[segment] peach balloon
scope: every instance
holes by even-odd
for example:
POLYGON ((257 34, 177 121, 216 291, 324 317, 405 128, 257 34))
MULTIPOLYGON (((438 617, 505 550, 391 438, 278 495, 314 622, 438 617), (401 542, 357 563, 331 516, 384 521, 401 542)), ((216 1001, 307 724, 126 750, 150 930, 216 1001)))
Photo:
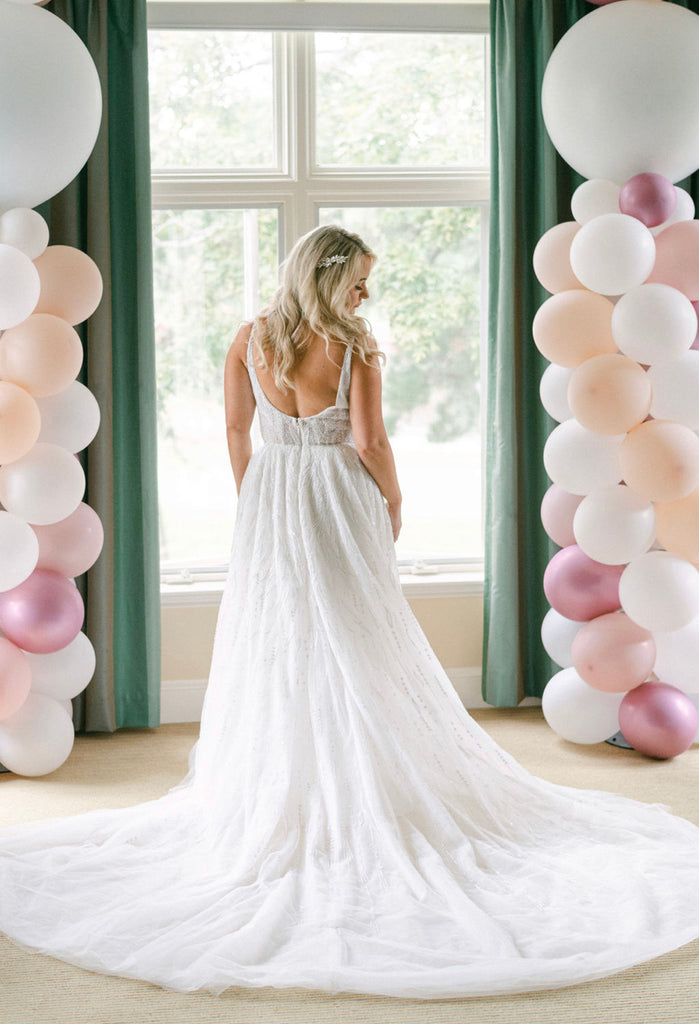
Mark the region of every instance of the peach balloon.
POLYGON ((699 220, 689 220, 675 224, 663 230, 656 238, 656 259, 654 267, 647 281, 670 285, 683 293, 692 301, 699 300, 699 220))
POLYGON ((49 247, 33 262, 39 274, 41 289, 36 312, 53 314, 73 325, 83 322, 95 311, 101 300, 103 289, 102 277, 97 266, 91 258, 81 251, 69 246, 55 245, 49 247))
POLYGON ((31 669, 27 655, 18 647, 2 636, 0 640, 0 720, 5 719, 20 709, 29 695, 31 686, 31 669))
POLYGON ((699 563, 699 487, 683 498, 673 502, 660 502, 655 505, 658 541, 667 550, 693 563, 699 563))
POLYGON ((28 392, 15 384, 2 380, 0 384, 0 464, 6 464, 15 461, 28 453, 38 439, 41 426, 40 412, 36 402, 28 392))
POLYGON ((611 612, 583 624, 572 642, 573 665, 583 680, 596 689, 613 693, 624 692, 644 682, 652 671, 656 655, 655 641, 651 632, 636 624, 624 612, 611 612))
POLYGON ((673 502, 685 497, 699 485, 699 437, 687 427, 670 421, 652 420, 640 424, 629 432, 621 444, 619 454, 623 479, 630 488, 649 500, 656 502, 673 502))
POLYGON ((72 326, 57 316, 46 314, 34 314, 17 326, 5 332, 0 339, 0 376, 23 387, 36 397, 44 397, 58 393, 68 387, 78 374, 83 361, 83 351, 79 336, 72 326))
POLYGON ((541 506, 541 520, 547 534, 559 547, 566 547, 576 543, 573 527, 574 514, 583 499, 583 495, 572 494, 553 483, 545 493, 541 506))
POLYGON ((68 577, 76 577, 87 571, 94 563, 99 555, 103 546, 104 534, 102 523, 96 512, 82 501, 71 515, 53 524, 32 527, 39 541, 39 553, 37 568, 54 570, 68 577))
POLYGON ((646 373, 635 361, 621 354, 604 354, 587 360, 576 368, 569 383, 567 396, 570 408, 577 420, 588 429, 597 433, 614 435, 625 433, 644 420, 648 413, 652 397, 651 385, 646 373))
POLYGON ((584 287, 576 277, 570 265, 570 246, 581 225, 575 221, 559 223, 550 229, 540 238, 533 255, 533 266, 537 278, 544 288, 551 293, 558 293, 566 290, 580 289, 584 287))
POLYGON ((554 295, 543 303, 536 314, 533 323, 533 336, 538 349, 549 361, 565 367, 576 367, 586 360, 600 354, 617 352, 617 347, 612 335, 611 320, 614 307, 613 303, 603 296, 586 290, 579 289, 564 291, 554 295))

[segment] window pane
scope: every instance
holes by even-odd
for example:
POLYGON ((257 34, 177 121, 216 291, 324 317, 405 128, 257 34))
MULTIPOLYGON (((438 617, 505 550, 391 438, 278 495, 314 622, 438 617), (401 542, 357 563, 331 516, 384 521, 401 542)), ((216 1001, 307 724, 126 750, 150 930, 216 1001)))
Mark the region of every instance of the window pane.
POLYGON ((152 164, 154 168, 230 167, 271 167, 275 165, 273 37, 269 32, 151 30, 149 34, 149 74, 152 164))
POLYGON ((256 281, 264 301, 273 293, 277 282, 277 210, 155 210, 153 215, 156 346, 158 393, 158 446, 161 560, 165 563, 227 564, 235 514, 235 486, 227 451, 223 399, 223 372, 226 353, 241 322, 258 310, 256 281))
POLYGON ((316 153, 319 166, 484 166, 487 162, 485 147, 485 36, 469 35, 359 33, 316 33, 316 153))
POLYGON ((386 207, 321 210, 321 223, 337 223, 360 234, 379 257, 369 280, 370 299, 361 306, 387 359, 383 375, 383 401, 385 421, 394 451, 403 498, 403 528, 396 548, 400 559, 482 555, 481 522, 481 465, 479 375, 480 357, 480 252, 481 216, 478 207, 386 207))

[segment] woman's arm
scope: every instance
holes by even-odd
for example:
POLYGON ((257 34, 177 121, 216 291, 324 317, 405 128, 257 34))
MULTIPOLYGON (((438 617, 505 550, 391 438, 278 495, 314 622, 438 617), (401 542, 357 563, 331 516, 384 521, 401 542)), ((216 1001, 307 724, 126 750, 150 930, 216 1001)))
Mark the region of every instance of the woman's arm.
POLYGON ((244 474, 252 454, 250 431, 255 410, 255 401, 246 364, 248 342, 252 326, 248 323, 240 328, 227 354, 224 372, 224 392, 226 429, 229 454, 238 494, 244 474))

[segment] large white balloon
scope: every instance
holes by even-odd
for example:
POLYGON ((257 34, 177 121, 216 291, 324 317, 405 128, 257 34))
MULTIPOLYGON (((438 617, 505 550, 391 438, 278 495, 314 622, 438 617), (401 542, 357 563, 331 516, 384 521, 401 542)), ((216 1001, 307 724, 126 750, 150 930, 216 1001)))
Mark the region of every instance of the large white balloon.
POLYGON ((30 576, 37 564, 39 552, 38 538, 30 526, 22 519, 6 511, 0 511, 0 551, 2 555, 0 559, 0 591, 4 592, 17 586, 30 576))
POLYGON ((630 562, 621 575, 619 586, 619 595, 622 608, 631 619, 639 625, 654 632, 668 632, 681 629, 699 614, 699 572, 691 563, 666 551, 654 550, 641 555, 630 562))
POLYGON ((542 105, 545 124, 552 142, 565 161, 587 179, 602 178, 622 184, 638 173, 656 172, 676 182, 699 168, 699 75, 699 16, 672 3, 649 3, 644 0, 627 0, 607 5, 584 16, 562 37, 551 55, 543 78, 542 105))
POLYGON ((552 607, 547 613, 542 623, 541 632, 542 643, 549 657, 557 664, 563 668, 571 666, 573 662, 572 655, 572 643, 583 624, 582 622, 571 620, 563 616, 552 607))
POLYGON ((656 648, 656 659, 654 671, 660 681, 666 682, 675 687, 689 693, 699 693, 699 617, 692 619, 684 628, 670 632, 655 632, 654 637, 656 648))
POLYGON ((617 183, 602 179, 594 179, 584 182, 574 191, 571 201, 571 209, 573 216, 578 223, 583 224, 599 216, 609 213, 620 213, 619 205, 620 187, 617 183))
POLYGON ((652 389, 651 415, 656 419, 673 420, 699 432, 699 351, 691 350, 672 361, 650 366, 648 373, 652 389))
POLYGON ((572 418, 573 415, 567 399, 568 385, 575 369, 564 367, 551 363, 546 369, 542 375, 540 383, 540 398, 545 409, 552 418, 559 422, 572 418))
POLYGON ((606 295, 619 295, 642 284, 652 271, 656 255, 654 239, 649 229, 635 218, 621 213, 608 213, 594 218, 583 225, 572 241, 570 251, 570 261, 574 274, 587 289, 606 295))
POLYGON ((656 531, 656 518, 652 503, 625 486, 617 485, 598 489, 583 498, 574 515, 574 534, 579 547, 591 558, 603 564, 620 565, 628 562, 649 550, 655 539, 656 531))
POLYGON ((624 354, 640 363, 647 365, 666 362, 676 359, 689 349, 697 335, 697 315, 690 300, 679 290, 661 283, 645 283, 620 296, 612 314, 612 334, 617 345, 624 354))
POLYGON ((16 207, 34 207, 59 192, 77 175, 94 147, 101 119, 101 94, 98 74, 90 54, 78 36, 60 19, 46 10, 0 0, 0 131, 3 149, 0 164, 0 210, 16 207))
POLYGON ((574 668, 568 667, 554 675, 545 687, 542 699, 542 709, 549 726, 564 739, 578 744, 594 744, 608 739, 618 731, 618 711, 625 694, 608 693, 593 688, 583 681, 574 668))
POLYGON ((74 727, 70 716, 55 700, 42 694, 30 693, 22 707, 14 714, 0 722, 0 763, 16 774, 33 777, 51 773, 63 764, 70 754, 74 741, 74 727))
POLYGON ((619 483, 622 478, 619 456, 620 447, 626 435, 601 435, 586 429, 573 418, 560 424, 550 434, 545 444, 543 456, 545 469, 552 482, 572 494, 587 494, 595 489, 619 483))
POLYGON ((96 657, 93 645, 84 632, 79 632, 67 646, 55 652, 47 654, 34 654, 27 652, 32 678, 32 690, 60 700, 73 698, 85 689, 92 678, 96 665, 96 657))
POLYGON ((41 415, 41 428, 38 441, 59 445, 73 453, 81 452, 93 440, 99 427, 100 419, 99 405, 91 391, 78 381, 73 381, 67 388, 53 395, 36 399, 41 415))
POLYGON ((26 456, 0 468, 0 500, 7 510, 30 523, 38 525, 45 525, 63 520, 74 511, 81 502, 85 489, 85 476, 81 465, 75 456, 59 446, 38 441, 26 456))
POLYGON ((36 268, 28 256, 13 246, 0 243, 0 331, 14 327, 29 317, 38 303, 40 292, 40 278, 36 268))

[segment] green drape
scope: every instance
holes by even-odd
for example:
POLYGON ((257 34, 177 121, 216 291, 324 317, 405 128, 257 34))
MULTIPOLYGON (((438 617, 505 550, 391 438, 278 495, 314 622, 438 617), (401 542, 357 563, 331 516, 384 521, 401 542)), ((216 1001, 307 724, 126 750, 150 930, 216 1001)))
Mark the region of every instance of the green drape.
POLYGON ((71 244, 90 254, 100 268, 105 284, 103 302, 82 330, 85 352, 82 380, 98 398, 102 417, 100 431, 83 456, 88 481, 85 499, 101 517, 105 530, 105 547, 96 565, 79 582, 86 600, 86 631, 97 651, 97 671, 85 693, 73 702, 76 728, 99 731, 159 724, 160 676, 160 615, 157 493, 154 324, 153 319, 146 11, 145 0, 53 0, 49 10, 68 23, 87 45, 99 72, 104 108, 101 130, 93 152, 79 177, 41 210, 49 221, 51 244, 71 244))

